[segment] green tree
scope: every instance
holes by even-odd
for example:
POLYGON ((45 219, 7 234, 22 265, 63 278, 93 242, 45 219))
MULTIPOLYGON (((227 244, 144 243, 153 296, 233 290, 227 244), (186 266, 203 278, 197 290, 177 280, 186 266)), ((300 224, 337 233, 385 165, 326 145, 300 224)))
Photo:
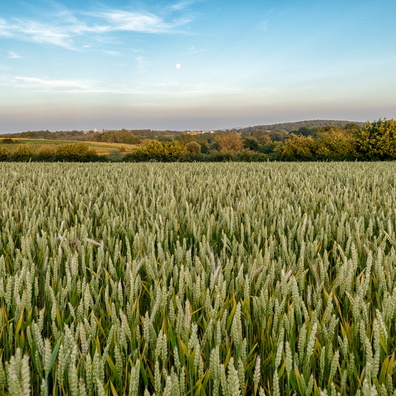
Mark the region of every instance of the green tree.
POLYGON ((165 150, 167 158, 167 160, 172 161, 176 161, 180 159, 186 155, 187 153, 187 147, 183 145, 176 141, 171 141, 173 142, 167 142, 163 143, 165 150))
POLYGON ((247 137, 243 139, 243 144, 246 149, 254 151, 258 151, 259 147, 259 144, 257 139, 253 137, 247 137))
POLYGON ((76 143, 72 144, 62 145, 57 146, 56 151, 56 155, 57 159, 64 161, 88 161, 98 159, 98 156, 94 150, 90 148, 87 144, 83 143, 76 143))
POLYGON ((9 152, 7 150, 2 147, 0 147, 0 160, 4 160, 7 159, 8 155, 9 157, 9 152))
POLYGON ((184 145, 187 145, 188 143, 196 141, 195 137, 193 135, 187 134, 183 134, 176 137, 175 138, 178 142, 184 145))
POLYGON ((184 157, 187 153, 187 147, 181 144, 177 141, 167 142, 161 142, 157 140, 144 140, 140 146, 134 150, 131 154, 127 154, 124 158, 125 161, 157 161, 168 162, 177 161, 184 157))
POLYGON ((292 160, 305 160, 312 159, 314 154, 315 146, 314 138, 310 137, 301 136, 301 135, 290 134, 286 140, 282 144, 275 148, 275 151, 277 151, 281 158, 292 160))
POLYGON ((201 147, 200 149, 201 153, 208 153, 209 151, 209 144, 208 140, 201 136, 196 139, 197 143, 199 143, 201 147))
POLYGON ((352 133, 357 133, 361 128, 361 127, 358 123, 352 122, 350 123, 346 123, 348 124, 344 125, 343 129, 346 130, 350 131, 352 133))
POLYGON ((308 128, 307 126, 303 126, 298 129, 298 130, 290 132, 297 135, 308 136, 314 136, 316 133, 317 129, 316 127, 308 128))
POLYGON ((201 153, 201 146, 198 142, 194 141, 191 141, 185 145, 187 149, 190 154, 197 154, 201 153))
POLYGON ((272 144, 272 141, 269 135, 268 134, 264 134, 258 137, 257 136, 257 140, 260 145, 267 146, 272 144))
POLYGON ((283 141, 288 135, 288 134, 285 130, 281 129, 275 129, 271 131, 270 130, 269 135, 272 141, 283 141))
POLYGON ((354 141, 351 130, 341 128, 336 126, 326 126, 318 130, 316 134, 317 136, 315 140, 315 154, 320 159, 330 159, 335 160, 350 159, 355 157, 354 141))
POLYGON ((269 131, 265 129, 255 128, 251 130, 251 136, 254 137, 259 140, 259 138, 266 136, 269 137, 269 131))
POLYGON ((356 149, 359 156, 364 159, 375 159, 379 160, 396 159, 396 121, 393 119, 388 120, 384 119, 380 119, 377 121, 366 123, 363 127, 354 134, 356 149))
POLYGON ((220 133, 216 135, 213 141, 213 146, 216 150, 225 151, 238 151, 243 149, 243 143, 241 135, 235 132, 229 131, 231 132, 220 133))

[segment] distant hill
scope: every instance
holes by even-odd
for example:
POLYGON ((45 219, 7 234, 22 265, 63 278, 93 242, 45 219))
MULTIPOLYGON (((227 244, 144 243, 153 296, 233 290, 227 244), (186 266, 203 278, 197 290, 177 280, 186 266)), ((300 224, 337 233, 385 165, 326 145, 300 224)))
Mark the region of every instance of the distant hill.
POLYGON ((34 131, 29 131, 17 133, 0 134, 0 138, 13 138, 36 139, 66 140, 81 141, 91 141, 117 143, 137 144, 142 139, 170 139, 175 136, 185 133, 181 131, 165 130, 132 130, 120 129, 122 130, 86 131, 79 131, 75 130, 71 131, 60 131, 52 132, 48 130, 34 131))
POLYGON ((341 127, 352 123, 362 126, 366 123, 361 122, 338 120, 305 120, 303 121, 291 122, 262 125, 253 126, 241 128, 236 128, 240 131, 250 132, 256 129, 265 130, 271 130, 280 129, 284 130, 288 132, 295 131, 303 127, 309 128, 329 126, 330 125, 341 127))
MULTIPOLYGON (((179 135, 187 133, 189 131, 157 130, 152 130, 148 129, 142 130, 129 130, 124 129, 120 130, 92 131, 61 131, 51 132, 47 130, 35 131, 29 131, 17 133, 5 134, 0 134, 0 138, 12 138, 64 140, 90 141, 116 143, 137 144, 144 139, 170 140, 179 135)), ((283 130, 287 132, 296 131, 302 127, 311 129, 331 125, 342 127, 348 124, 357 124, 361 127, 364 123, 360 122, 333 120, 309 120, 307 121, 302 121, 281 123, 235 128, 231 130, 241 133, 246 132, 250 134, 254 131, 263 131, 283 130)), ((225 130, 219 130, 215 132, 222 132, 225 130)))

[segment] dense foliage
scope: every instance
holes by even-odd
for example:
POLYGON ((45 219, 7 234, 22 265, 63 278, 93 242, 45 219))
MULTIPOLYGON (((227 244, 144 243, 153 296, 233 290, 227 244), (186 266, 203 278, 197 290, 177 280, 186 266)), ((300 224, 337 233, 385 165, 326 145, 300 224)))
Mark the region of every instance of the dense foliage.
POLYGON ((173 162, 179 160, 187 155, 188 151, 187 147, 181 144, 176 140, 172 142, 165 142, 163 143, 157 140, 149 140, 144 142, 140 147, 136 148, 133 154, 127 154, 124 159, 126 161, 148 161, 173 162))
POLYGON ((375 122, 365 124, 364 127, 358 130, 355 135, 357 150, 360 154, 362 158, 367 158, 383 160, 396 158, 396 120, 381 120, 381 119, 375 122))
POLYGON ((396 335, 396 187, 393 163, 251 164, 1 164, 0 206, 0 395, 35 395, 265 395, 394 395, 396 335))
POLYGON ((58 146, 55 151, 55 156, 58 160, 60 159, 66 161, 87 161, 91 159, 94 160, 98 157, 93 149, 89 148, 86 144, 82 143, 73 143, 75 144, 62 145, 58 146))
MULTIPOLYGON (((292 133, 297 131, 308 130, 312 130, 328 126, 333 126, 343 128, 352 122, 348 121, 334 120, 305 120, 307 121, 288 122, 254 126, 242 128, 239 129, 239 132, 243 133, 244 132, 252 133, 254 131, 261 131, 283 130, 287 132, 292 133)), ((363 126, 364 123, 359 122, 354 124, 361 126, 363 126)))
POLYGON ((152 139, 164 137, 175 136, 182 134, 184 132, 177 131, 144 129, 130 130, 122 129, 120 130, 106 130, 101 132, 93 131, 79 131, 75 130, 71 131, 60 131, 52 132, 48 130, 30 131, 0 135, 5 138, 19 138, 34 139, 69 140, 92 141, 106 142, 125 143, 130 143, 134 144, 145 138, 150 138, 152 139))
POLYGON ((84 143, 70 143, 72 144, 58 145, 59 146, 45 144, 40 147, 37 152, 34 152, 29 144, 22 144, 18 145, 16 150, 12 152, 0 147, 0 160, 5 161, 20 161, 25 162, 29 161, 48 162, 58 161, 75 162, 82 162, 101 161, 105 158, 100 157, 94 150, 84 143))
POLYGON ((34 152, 22 141, 18 142, 10 138, 4 139, 0 156, 0 160, 23 161, 29 160, 94 161, 102 160, 140 162, 152 161, 165 162, 189 162, 252 161, 257 162, 269 160, 296 161, 322 161, 359 160, 368 161, 396 159, 396 120, 381 119, 372 123, 368 122, 362 126, 356 123, 345 123, 342 127, 334 125, 308 127, 304 126, 289 133, 281 129, 264 130, 260 129, 245 130, 241 132, 231 131, 212 133, 182 134, 170 136, 163 134, 154 139, 145 139, 128 130, 114 131, 94 134, 93 140, 102 143, 118 144, 122 146, 114 147, 117 152, 106 157, 97 155, 82 143, 69 145, 67 150, 58 145, 52 148, 48 144, 39 149, 39 153, 34 152), (78 146, 80 151, 85 147, 86 154, 71 155, 66 152, 75 150, 78 146), (8 152, 10 145, 17 146, 16 150, 8 152), (135 145, 128 148, 128 153, 122 144, 135 145))
POLYGON ((279 154, 279 159, 292 160, 352 160, 356 159, 363 160, 392 160, 396 159, 396 121, 392 119, 390 120, 380 120, 371 123, 369 122, 362 127, 356 124, 347 124, 343 128, 330 126, 312 130, 308 132, 305 128, 301 133, 291 133, 282 143, 274 149, 279 154))

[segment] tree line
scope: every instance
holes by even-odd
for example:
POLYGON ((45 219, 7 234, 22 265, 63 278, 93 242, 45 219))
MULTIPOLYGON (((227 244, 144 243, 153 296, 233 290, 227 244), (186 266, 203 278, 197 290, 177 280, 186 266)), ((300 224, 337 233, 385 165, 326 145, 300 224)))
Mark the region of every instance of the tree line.
MULTIPOLYGON (((128 131, 110 131, 100 135, 106 139, 114 139, 114 143, 124 143, 126 139, 130 143, 139 143, 133 151, 127 154, 120 146, 120 155, 115 158, 100 156, 92 149, 84 143, 76 143, 68 145, 44 145, 34 154, 28 145, 20 144, 15 151, 9 152, 5 147, 0 147, 0 160, 19 161, 31 160, 36 161, 102 161, 109 160, 137 162, 148 161, 170 162, 177 161, 206 161, 210 162, 227 161, 264 161, 271 160, 294 161, 329 161, 352 160, 396 160, 396 120, 379 119, 378 121, 368 122, 362 126, 356 123, 347 123, 342 126, 333 125, 309 127, 303 126, 296 130, 290 132, 280 129, 268 130, 254 129, 240 133, 232 131, 194 135, 188 134, 180 134, 171 138, 153 139, 140 139, 133 141, 136 136, 130 136, 128 131)), ((2 143, 15 143, 16 141, 6 137, 2 143)))
POLYGON ((381 119, 373 122, 368 122, 362 126, 357 123, 346 123, 342 126, 330 125, 319 127, 310 127, 303 126, 296 130, 289 133, 285 130, 277 129, 268 131, 257 129, 240 133, 231 131, 214 134, 209 137, 197 135, 192 136, 187 134, 178 136, 171 142, 161 142, 157 140, 146 140, 133 152, 123 158, 127 161, 145 161, 149 160, 164 161, 184 160, 189 161, 257 161, 275 160, 294 161, 329 161, 352 160, 396 160, 396 120, 381 119))
POLYGON ((388 120, 384 119, 379 119, 378 121, 368 122, 362 126, 352 123, 345 125, 344 127, 328 126, 311 131, 305 128, 299 133, 290 133, 280 146, 275 149, 278 154, 280 159, 291 160, 392 160, 396 159, 396 121, 392 119, 388 120))
MULTIPOLYGON (((57 161, 74 162, 90 162, 105 161, 106 159, 100 156, 85 143, 74 143, 70 144, 60 145, 57 146, 45 144, 40 147, 37 152, 34 152, 29 144, 19 144, 16 150, 11 152, 3 147, 0 147, 0 161, 21 162, 33 161, 36 162, 53 162, 57 161)), ((9 140, 6 144, 12 144, 9 140)), ((3 145, 6 139, 5 139, 2 140, 3 145)))
MULTIPOLYGON (((304 121, 288 122, 263 125, 252 126, 238 129, 238 132, 242 133, 245 132, 251 132, 254 130, 272 130, 279 129, 283 130, 287 132, 293 132, 303 128, 315 129, 328 126, 332 126, 343 127, 351 123, 351 121, 333 120, 306 120, 304 121)), ((362 126, 365 124, 361 122, 356 122, 357 125, 362 126)))
POLYGON ((60 131, 52 132, 48 130, 30 131, 0 135, 1 137, 6 138, 44 139, 59 140, 87 141, 128 144, 139 144, 141 140, 149 138, 150 139, 155 139, 166 140, 171 139, 186 132, 167 130, 136 129, 132 130, 122 129, 120 130, 108 130, 97 132, 92 130, 88 131, 77 130, 67 131, 60 131))

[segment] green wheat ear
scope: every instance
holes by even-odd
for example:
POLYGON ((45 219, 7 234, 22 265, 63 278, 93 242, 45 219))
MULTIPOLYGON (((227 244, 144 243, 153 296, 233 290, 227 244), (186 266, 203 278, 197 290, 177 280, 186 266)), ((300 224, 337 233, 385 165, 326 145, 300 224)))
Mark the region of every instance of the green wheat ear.
POLYGON ((396 382, 395 359, 396 341, 394 325, 396 318, 396 189, 393 163, 297 163, 141 164, 0 163, 0 394, 9 395, 177 395, 340 395, 365 394, 394 395, 396 382))

